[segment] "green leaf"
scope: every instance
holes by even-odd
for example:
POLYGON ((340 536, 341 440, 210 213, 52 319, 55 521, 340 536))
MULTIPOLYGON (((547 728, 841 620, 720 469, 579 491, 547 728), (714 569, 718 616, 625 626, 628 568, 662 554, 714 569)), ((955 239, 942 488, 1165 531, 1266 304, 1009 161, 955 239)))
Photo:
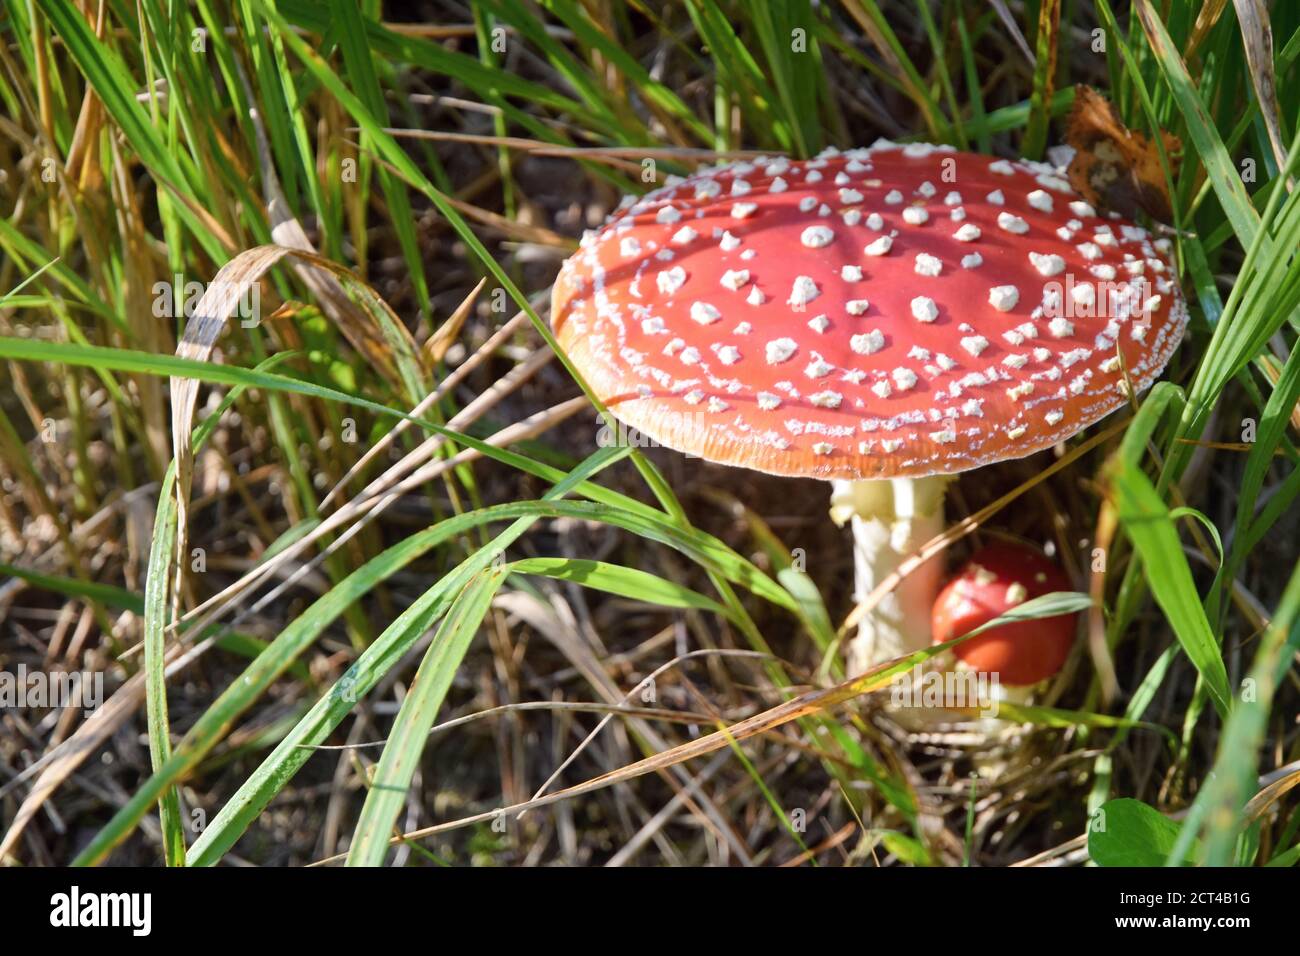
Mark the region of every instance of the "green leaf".
POLYGON ((1100 807, 1091 821, 1088 836, 1088 853, 1093 862, 1104 867, 1160 867, 1164 865, 1179 835, 1180 825, 1141 801, 1129 798, 1118 798, 1107 802, 1100 807))
POLYGON ((1289 849, 1277 854, 1268 860, 1265 866, 1270 867, 1293 867, 1300 863, 1300 843, 1289 849))
POLYGON ((931 866, 933 862, 925 845, 915 838, 901 832, 890 830, 877 832, 882 844, 888 852, 895 856, 901 861, 913 866, 931 866))

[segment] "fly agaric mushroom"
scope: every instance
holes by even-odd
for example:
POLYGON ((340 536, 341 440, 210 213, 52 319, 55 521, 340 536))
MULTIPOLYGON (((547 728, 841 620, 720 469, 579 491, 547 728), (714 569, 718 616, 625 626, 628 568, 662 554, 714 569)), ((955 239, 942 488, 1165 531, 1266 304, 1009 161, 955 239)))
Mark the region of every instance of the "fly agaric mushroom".
MULTIPOLYGON (((1043 554, 1019 545, 997 543, 978 551, 941 591, 933 606, 931 626, 934 643, 943 643, 966 634, 1032 598, 1071 588, 1065 574, 1043 554)), ((1077 627, 1077 613, 1009 623, 996 627, 952 648, 954 656, 973 671, 995 675, 998 682, 1011 687, 1029 687, 1055 675, 1061 669, 1073 645, 1077 627)))
MULTIPOLYGON (((767 157, 707 168, 638 199, 628 196, 602 228, 587 234, 554 283, 551 319, 561 345, 614 416, 659 443, 709 460, 775 474, 834 480, 832 517, 853 522, 857 599, 863 598, 906 557, 943 529, 943 489, 951 474, 1046 449, 1099 420, 1155 381, 1181 338, 1187 318, 1165 241, 1116 216, 1101 217, 1048 165, 959 152, 950 147, 880 141, 870 148, 825 152, 809 162, 767 157)), ((851 672, 929 645, 929 613, 939 581, 940 564, 932 559, 910 575, 864 619, 849 654, 851 672)))

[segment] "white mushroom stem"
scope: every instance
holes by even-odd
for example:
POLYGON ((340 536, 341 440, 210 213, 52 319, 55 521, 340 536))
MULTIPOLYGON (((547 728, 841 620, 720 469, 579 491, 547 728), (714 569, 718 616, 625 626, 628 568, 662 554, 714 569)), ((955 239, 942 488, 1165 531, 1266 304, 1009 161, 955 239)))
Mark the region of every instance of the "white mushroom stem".
MULTIPOLYGON (((832 482, 831 518, 841 525, 851 520, 854 542, 855 602, 862 602, 881 582, 899 568, 902 562, 944 529, 943 501, 949 477, 934 477, 832 482)), ((848 673, 854 676, 877 664, 928 647, 931 642, 931 610, 939 588, 943 562, 936 556, 911 572, 861 620, 857 636, 846 647, 848 673)))

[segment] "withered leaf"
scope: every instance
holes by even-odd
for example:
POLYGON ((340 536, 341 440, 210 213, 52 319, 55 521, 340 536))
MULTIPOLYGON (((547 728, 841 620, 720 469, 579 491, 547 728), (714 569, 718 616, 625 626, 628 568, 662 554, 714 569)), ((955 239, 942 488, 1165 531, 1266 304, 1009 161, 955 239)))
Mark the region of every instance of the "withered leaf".
MULTIPOLYGON (((1095 89, 1082 84, 1077 86, 1073 108, 1067 120, 1065 140, 1076 151, 1068 169, 1068 177, 1074 189, 1096 208, 1134 218, 1140 209, 1159 222, 1170 223, 1172 219, 1171 201, 1156 145, 1145 134, 1126 128, 1108 99, 1095 89)), ((1183 145, 1177 137, 1161 131, 1173 173, 1177 174, 1183 145)))

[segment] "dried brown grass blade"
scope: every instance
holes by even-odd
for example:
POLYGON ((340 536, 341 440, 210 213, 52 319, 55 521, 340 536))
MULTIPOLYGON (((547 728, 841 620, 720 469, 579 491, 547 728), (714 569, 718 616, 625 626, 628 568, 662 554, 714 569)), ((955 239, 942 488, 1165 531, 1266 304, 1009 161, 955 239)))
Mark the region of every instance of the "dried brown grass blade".
MULTIPOLYGON (((527 313, 519 312, 492 335, 464 362, 445 377, 433 391, 416 405, 408 414, 412 417, 421 417, 491 355, 496 349, 528 323, 527 313)), ((403 419, 364 453, 322 501, 320 508, 322 512, 337 497, 354 477, 358 474, 376 457, 384 452, 413 423, 408 419, 403 419)))
MULTIPOLYGON (((244 251, 221 268, 196 305, 195 313, 188 323, 176 354, 184 358, 207 360, 227 322, 252 288, 268 270, 285 258, 290 257, 338 279, 346 279, 368 293, 367 298, 387 317, 383 327, 390 335, 396 327, 405 330, 385 302, 349 270, 313 253, 274 245, 267 245, 244 251)), ((173 456, 176 462, 176 482, 178 530, 176 544, 177 567, 183 569, 189 497, 193 467, 190 433, 200 384, 197 379, 173 378, 171 384, 173 456)), ((177 573, 173 593, 179 595, 182 574, 177 573)), ((413 340, 409 347, 415 351, 413 340)))
POLYGON ((1187 45, 1186 58, 1190 59, 1209 33, 1217 23, 1227 5, 1228 0, 1204 0, 1195 22, 1192 33, 1187 45))
MULTIPOLYGON (((141 671, 130 677, 92 717, 84 721, 71 736, 6 785, 6 790, 39 773, 35 783, 24 800, 0 843, 0 860, 12 851, 26 826, 49 798, 75 770, 111 736, 145 701, 145 673, 141 671)), ((167 676, 176 673, 206 651, 215 642, 207 639, 190 650, 178 644, 168 649, 164 660, 167 676)))
MULTIPOLYGON (((722 151, 689 147, 570 147, 522 137, 502 136, 404 128, 385 128, 386 132, 397 138, 420 139, 435 141, 465 143, 514 149, 544 156, 571 158, 606 163, 639 174, 641 170, 640 161, 646 158, 661 158, 713 162, 723 159, 740 159, 773 154, 769 152, 739 149, 722 151)), ((359 128, 351 127, 348 132, 357 132, 359 128)))
MULTIPOLYGON (((894 661, 886 662, 861 675, 827 688, 807 692, 723 729, 677 746, 568 788, 522 803, 405 833, 389 841, 394 845, 491 820, 501 815, 513 815, 599 790, 650 773, 664 770, 739 742, 771 731, 790 722, 834 708, 858 696, 877 690, 897 674, 909 668, 916 654, 894 661)), ((346 853, 318 861, 314 866, 345 859, 346 853)))
MULTIPOLYGON (((354 347, 378 367, 389 381, 400 385, 400 378, 385 345, 383 336, 377 334, 365 312, 348 295, 337 277, 295 260, 291 266, 325 313, 343 333, 354 347)), ((259 110, 251 108, 248 115, 254 128, 259 168, 272 238, 276 245, 313 254, 317 253, 300 222, 290 208, 277 175, 268 137, 259 110)), ((245 94, 250 104, 257 101, 241 65, 236 63, 245 94)), ((410 354, 419 354, 408 334, 406 340, 394 344, 410 354)), ((407 331, 394 315, 390 334, 400 335, 407 331)))
POLYGON ((1004 0, 989 0, 989 3, 993 8, 1007 30, 1013 41, 1025 58, 1031 70, 1036 69, 1037 63, 1036 56, 1030 47, 1014 16, 1004 0))
MULTIPOLYGON (((1113 659, 1106 640, 1106 625, 1103 599, 1106 585, 1107 570, 1104 566, 1102 570, 1092 570, 1089 580, 1089 593, 1095 602, 1088 612, 1088 648, 1100 683, 1103 702, 1108 703, 1116 698, 1119 692, 1119 685, 1113 659)), ((1118 527, 1118 515, 1112 502, 1103 499, 1100 506, 1094 537, 1094 545, 1107 555, 1113 554, 1112 543, 1118 527)))
POLYGON ((937 137, 942 124, 934 114, 928 98, 922 90, 917 89, 883 33, 858 0, 841 0, 842 4, 868 37, 878 53, 884 60, 892 74, 924 116, 929 134, 932 138, 937 137))
MULTIPOLYGON (((207 361, 230 316, 234 315, 245 295, 266 271, 292 251, 278 246, 261 246, 241 253, 221 268, 196 305, 195 313, 188 323, 176 353, 179 357, 207 361)), ((188 503, 193 471, 193 453, 191 443, 191 430, 200 382, 191 378, 171 378, 171 397, 173 454, 176 464, 177 523, 174 593, 178 598, 182 584, 188 520, 188 503)))
MULTIPOLYGON (((429 463, 401 482, 393 486, 394 476, 388 472, 345 506, 322 520, 312 531, 266 561, 248 571, 235 582, 180 617, 171 627, 199 618, 195 628, 205 628, 232 607, 239 595, 262 582, 324 535, 356 519, 358 523, 344 532, 319 555, 287 576, 284 581, 236 619, 236 623, 266 605, 340 547, 367 523, 407 492, 453 468, 480 458, 482 452, 468 448, 451 457, 429 463)), ((498 447, 534 437, 589 406, 584 397, 577 397, 505 427, 487 439, 486 443, 498 447)), ((393 467, 398 469, 410 456, 420 454, 425 446, 421 446, 393 467)), ((475 419, 484 412, 485 408, 474 411, 475 419)), ((432 442, 442 443, 436 435, 432 442)))
MULTIPOLYGON (((1280 104, 1277 96, 1273 38, 1268 10, 1262 0, 1234 0, 1250 75, 1268 135, 1275 161, 1280 170, 1286 168, 1286 154, 1280 118, 1280 104)), ((1293 178, 1288 180, 1288 187, 1294 190, 1295 182, 1293 178)))
POLYGON ((1293 762, 1260 778, 1261 789, 1249 800, 1244 809, 1244 819, 1251 822, 1257 820, 1290 791, 1300 785, 1300 762, 1293 762))
POLYGON ((578 247, 576 241, 547 228, 516 221, 451 196, 445 196, 446 200, 462 214, 519 241, 568 250, 574 250, 578 247))
POLYGON ((432 364, 440 363, 445 357, 448 350, 458 337, 465 321, 472 312, 475 301, 488 281, 485 276, 464 299, 447 320, 441 324, 424 344, 422 351, 432 364))

